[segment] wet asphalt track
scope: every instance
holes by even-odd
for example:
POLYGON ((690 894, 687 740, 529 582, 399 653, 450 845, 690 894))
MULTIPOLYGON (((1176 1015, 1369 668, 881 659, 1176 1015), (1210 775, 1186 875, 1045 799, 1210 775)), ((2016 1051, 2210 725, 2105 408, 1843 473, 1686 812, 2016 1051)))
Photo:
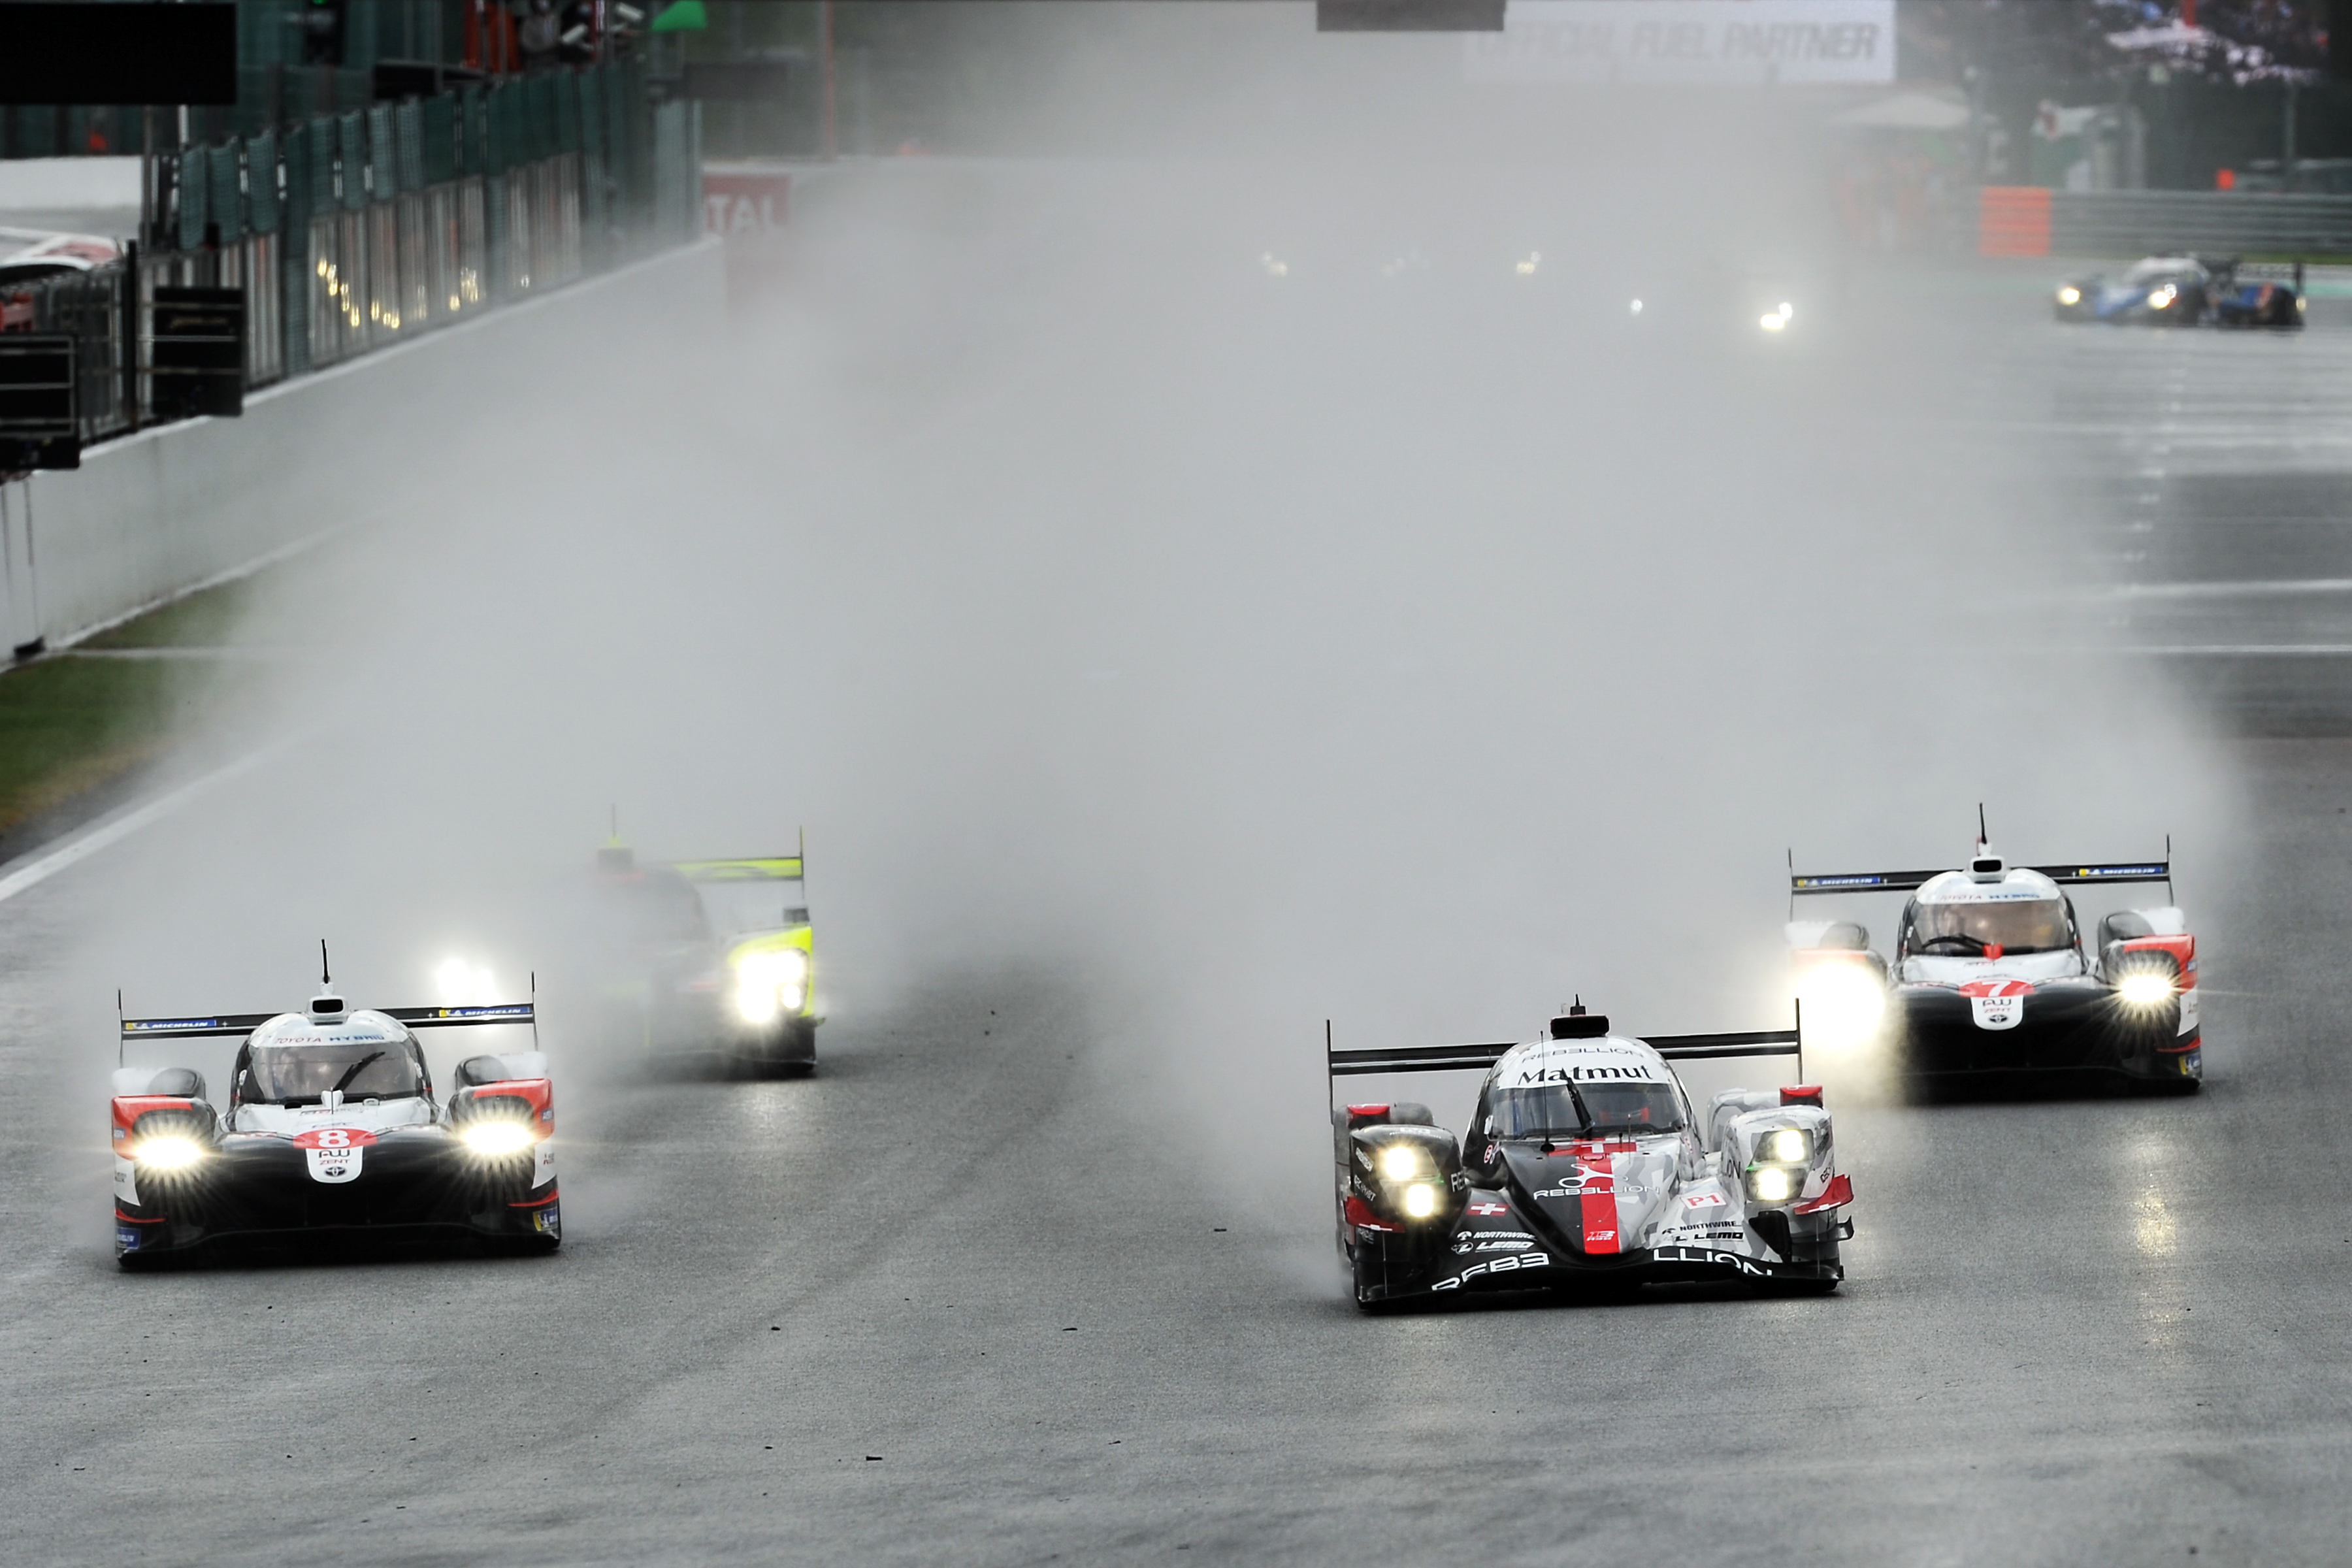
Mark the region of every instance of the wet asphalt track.
MULTIPOLYGON (((2352 1520, 2352 1226, 2338 1218, 2351 1074, 2340 1020, 2352 935, 2352 745, 2329 679, 2352 656, 2210 651, 2352 644, 2352 595, 2331 589, 2144 595, 2127 612, 2213 707, 2253 807, 2246 863, 2195 900, 2207 928, 2209 1090, 2197 1100, 2075 1100, 1842 1110, 1841 1148, 1863 1198, 1846 1289, 1828 1301, 1768 1301, 1701 1289, 1618 1306, 1549 1305, 1361 1320, 1337 1291, 1325 1209, 1238 1201, 1192 1164, 1182 1128, 1153 1118, 1153 1071, 1127 1058, 1089 1008, 1084 977, 1037 971, 951 977, 886 1016, 829 1027, 814 1081, 612 1087, 565 1115, 566 1248, 548 1261, 408 1260, 119 1278, 104 1249, 104 1156, 54 1038, 64 1009, 55 948, 114 873, 97 863, 0 909, 0 1456, 9 1563, 1409 1562, 1468 1552, 1482 1562, 2314 1563, 2340 1560, 2352 1520)), ((2020 331, 2000 350, 2046 365, 2076 428, 1991 436, 2057 441, 2088 538, 2153 585, 2352 576, 2352 416, 2341 413, 2352 331, 2292 342, 2059 337, 2020 331), (2275 395, 2270 433, 2246 419, 2152 440, 2169 417, 2275 395)))

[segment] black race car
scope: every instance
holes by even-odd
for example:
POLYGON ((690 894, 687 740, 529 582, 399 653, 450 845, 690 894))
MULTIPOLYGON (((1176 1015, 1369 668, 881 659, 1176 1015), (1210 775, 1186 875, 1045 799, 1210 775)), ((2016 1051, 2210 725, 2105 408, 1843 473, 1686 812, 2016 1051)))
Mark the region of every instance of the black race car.
POLYGON ((1338 1242, 1359 1305, 1368 1310, 1502 1290, 1630 1291, 1646 1283, 1735 1280, 1774 1294, 1826 1294, 1843 1278, 1839 1245, 1853 1230, 1839 1211, 1853 1202, 1851 1181, 1837 1171, 1831 1120, 1818 1085, 1726 1091, 1696 1112, 1670 1063, 1675 1060, 1779 1055, 1801 1058, 1799 1030, 1635 1039, 1580 1007, 1552 1020, 1541 1038, 1517 1043, 1326 1051, 1329 1077, 1483 1070, 1467 1134, 1459 1140, 1418 1102, 1353 1103, 1333 1110, 1338 1242))

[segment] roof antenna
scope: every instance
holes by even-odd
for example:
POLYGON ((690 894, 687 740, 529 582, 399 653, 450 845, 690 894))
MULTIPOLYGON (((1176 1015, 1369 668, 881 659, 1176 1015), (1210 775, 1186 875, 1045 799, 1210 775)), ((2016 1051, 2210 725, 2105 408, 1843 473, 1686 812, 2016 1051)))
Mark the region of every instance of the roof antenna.
POLYGON ((1576 994, 1575 998, 1569 1009, 1569 1015, 1572 1016, 1585 1016, 1586 1010, 1580 1000, 1580 994, 1576 994))
POLYGON ((122 993, 119 987, 117 995, 118 1014, 118 1070, 124 1066, 125 1042, 121 1026, 122 1021, 122 993))
POLYGON ((1989 836, 1986 826, 1985 814, 1983 803, 1979 802, 1979 831, 1978 843, 1980 852, 1989 843, 1989 836))
POLYGON ((331 984, 328 956, 327 940, 322 937, 320 941, 321 957, 321 992, 331 988, 331 984))

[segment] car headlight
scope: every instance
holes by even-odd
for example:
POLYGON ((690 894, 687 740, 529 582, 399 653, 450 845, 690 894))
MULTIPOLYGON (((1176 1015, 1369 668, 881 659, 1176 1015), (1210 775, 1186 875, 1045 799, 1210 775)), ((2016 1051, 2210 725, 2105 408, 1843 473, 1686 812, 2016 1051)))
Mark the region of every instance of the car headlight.
POLYGON ((1767 1131, 1759 1144, 1758 1156, 1759 1160, 1801 1165, 1808 1161, 1810 1142, 1804 1131, 1798 1128, 1785 1127, 1767 1131))
POLYGON ((1391 1143, 1381 1150, 1377 1158, 1377 1168, 1383 1180, 1397 1183, 1408 1182, 1432 1173, 1431 1163, 1424 1151, 1417 1144, 1407 1142, 1391 1143))
POLYGON ((733 961, 735 984, 734 1002, 738 1014, 747 1024, 759 1025, 772 1022, 782 1014, 799 1011, 804 1002, 809 966, 808 954, 797 947, 759 949, 739 954, 733 961))
POLYGON ((168 1134, 140 1139, 134 1158, 140 1164, 158 1170, 184 1169, 201 1161, 208 1152, 202 1143, 191 1137, 168 1134))
POLYGON ((2149 296, 2147 301, 2148 307, 2153 310, 2162 310, 2168 308, 2177 296, 2177 290, 2169 285, 2149 296))
POLYGON ((1777 332, 1782 331, 1788 323, 1788 319, 1776 312, 1767 312, 1759 320, 1759 327, 1769 332, 1777 332))
POLYGON ((2082 297, 2080 289, 2070 284, 2061 287, 2057 291, 2057 300, 2061 305, 2071 306, 2078 303, 2082 297))
POLYGON ((1817 963, 1801 973, 1799 987, 1806 1044, 1836 1052, 1861 1048, 1877 1037, 1888 1005, 1885 984, 1874 971, 1854 963, 1840 961, 1817 963))
POLYGON ((1754 1201, 1769 1205, 1785 1203, 1793 1197, 1799 1189, 1801 1175, 1800 1171, 1779 1165, 1764 1165, 1750 1171, 1747 1179, 1749 1194, 1754 1201))
POLYGON ((1439 1191, 1433 1184, 1427 1182, 1416 1182, 1406 1187, 1402 1199, 1402 1210, 1411 1219, 1426 1219, 1434 1215, 1439 1207, 1439 1191))
POLYGON ((2172 976, 2159 969, 2145 968, 2130 973, 2122 977, 2117 988, 2118 996, 2126 1005, 2140 1007, 2153 1007, 2169 1001, 2175 993, 2172 976))
POLYGON ((534 1142, 534 1133, 530 1124, 503 1117, 480 1121, 465 1129, 460 1135, 462 1142, 474 1153, 487 1157, 501 1157, 520 1152, 534 1142))

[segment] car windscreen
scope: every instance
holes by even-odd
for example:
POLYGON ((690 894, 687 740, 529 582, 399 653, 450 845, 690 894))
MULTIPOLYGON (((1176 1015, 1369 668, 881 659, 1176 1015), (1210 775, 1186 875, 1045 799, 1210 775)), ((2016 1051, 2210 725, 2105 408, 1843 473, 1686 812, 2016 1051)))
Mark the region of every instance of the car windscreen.
POLYGON ((2124 275, 2123 281, 2129 285, 2138 286, 2150 285, 2171 279, 2186 282, 2199 279, 2201 269, 2179 258, 2152 258, 2135 263, 2124 275))
POLYGON ((691 942, 707 939, 710 933, 702 905, 691 885, 674 870, 656 869, 599 879, 600 910, 613 934, 631 942, 691 942))
POLYGON ((722 937, 778 929, 805 921, 805 894, 801 879, 760 878, 696 882, 695 886, 710 927, 722 937))
POLYGON ((1995 944, 2010 954, 2067 950, 2074 944, 2072 924, 2064 900, 2056 898, 1953 903, 1924 902, 1915 905, 1905 946, 1909 952, 1945 956, 1980 956, 1995 944))
POLYGON ((1578 1083, 1574 1097, 1564 1083, 1497 1089, 1489 1103, 1496 1135, 1507 1138, 1577 1137, 1594 1132, 1659 1132, 1678 1130, 1683 1124, 1679 1098, 1670 1084, 1607 1080, 1578 1083), (1580 1097, 1591 1117, 1589 1127, 1580 1115, 1576 1101, 1580 1097))
POLYGON ((402 1040, 385 1039, 255 1047, 237 1095, 242 1101, 317 1102, 327 1090, 340 1089, 348 1100, 412 1097, 423 1092, 423 1082, 415 1058, 402 1040))

